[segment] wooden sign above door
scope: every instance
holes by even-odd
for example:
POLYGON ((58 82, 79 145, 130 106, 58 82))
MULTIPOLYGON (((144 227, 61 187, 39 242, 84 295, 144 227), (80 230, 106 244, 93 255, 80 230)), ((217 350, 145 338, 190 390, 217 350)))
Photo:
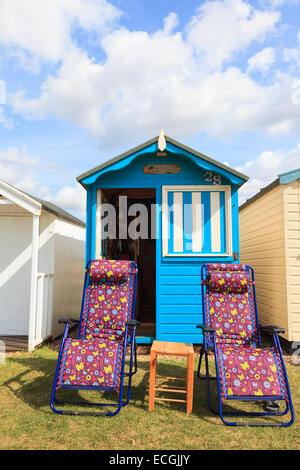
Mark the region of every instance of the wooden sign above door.
POLYGON ((169 174, 180 173, 181 170, 180 165, 172 164, 149 164, 144 166, 144 173, 147 174, 169 174))

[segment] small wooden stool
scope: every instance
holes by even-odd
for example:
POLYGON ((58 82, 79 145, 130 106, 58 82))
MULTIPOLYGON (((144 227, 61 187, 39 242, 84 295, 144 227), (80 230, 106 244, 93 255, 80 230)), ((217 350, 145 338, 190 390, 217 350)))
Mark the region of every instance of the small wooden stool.
POLYGON ((154 341, 151 348, 150 355, 150 373, 149 396, 149 410, 154 410, 154 401, 164 401, 181 402, 186 403, 186 411, 188 415, 192 412, 193 400, 193 390, 194 368, 194 352, 193 345, 189 343, 180 343, 172 342, 154 341), (156 376, 157 355, 176 356, 187 357, 187 368, 186 379, 175 377, 166 377, 156 376), (175 393, 180 393, 185 395, 187 399, 179 399, 155 398, 155 391, 163 391, 175 393), (174 380, 186 381, 185 387, 176 386, 176 388, 163 385, 156 385, 156 378, 174 380))

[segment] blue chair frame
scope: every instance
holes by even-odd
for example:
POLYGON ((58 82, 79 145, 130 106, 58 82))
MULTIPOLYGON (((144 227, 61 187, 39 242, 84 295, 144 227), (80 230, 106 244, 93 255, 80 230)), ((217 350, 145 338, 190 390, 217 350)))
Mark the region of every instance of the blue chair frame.
MULTIPOLYGON (((295 417, 287 374, 280 343, 278 335, 279 332, 285 332, 282 328, 275 326, 259 326, 257 307, 254 270, 250 265, 246 265, 248 272, 251 273, 251 285, 253 297, 257 330, 258 347, 261 348, 261 340, 260 331, 264 331, 272 336, 272 344, 278 351, 283 371, 285 383, 287 390, 288 401, 285 401, 286 405, 284 411, 278 412, 274 411, 256 412, 234 411, 223 411, 223 404, 221 395, 220 378, 220 374, 216 351, 217 351, 216 336, 215 330, 205 323, 205 319, 209 317, 208 305, 206 304, 204 294, 209 293, 209 289, 206 277, 206 263, 201 267, 201 283, 202 303, 203 317, 204 323, 196 327, 201 328, 203 332, 203 343, 200 352, 197 375, 200 380, 206 380, 207 384, 207 391, 208 405, 211 412, 216 415, 219 415, 223 423, 230 426, 260 426, 287 427, 293 424, 295 417), (245 422, 229 421, 224 417, 244 416, 248 417, 271 416, 283 416, 290 412, 291 417, 288 422, 253 422, 249 421, 245 422), (217 381, 218 399, 218 411, 212 405, 210 380, 217 381), (210 349, 214 352, 216 375, 215 377, 210 376, 209 368, 208 353, 210 349), (206 370, 205 377, 201 376, 201 366, 203 355, 205 358, 205 368, 206 370), (208 344, 207 335, 209 335, 211 345, 208 344)), ((270 401, 270 398, 255 396, 245 396, 237 398, 233 398, 229 401, 270 401)), ((283 397, 278 400, 284 400, 283 397)))
MULTIPOLYGON (((88 288, 90 284, 89 268, 92 262, 91 260, 86 267, 80 317, 79 321, 72 318, 64 318, 58 319, 59 323, 65 323, 65 327, 60 347, 50 402, 50 406, 53 411, 58 414, 75 415, 104 416, 114 416, 118 414, 120 410, 129 403, 131 396, 131 387, 132 377, 137 371, 137 360, 135 334, 136 327, 139 322, 134 319, 135 311, 137 278, 138 268, 135 262, 131 261, 130 286, 133 289, 133 295, 132 302, 129 302, 128 309, 132 310, 132 319, 126 321, 123 342, 122 363, 120 381, 119 400, 115 403, 103 403, 59 401, 56 397, 56 389, 61 361, 64 347, 66 339, 69 338, 69 325, 72 323, 79 323, 79 329, 77 339, 83 339, 82 334, 83 315, 88 307, 88 301, 87 296, 89 295, 88 288), (71 410, 57 409, 54 405, 68 405, 66 404, 78 406, 95 406, 111 408, 112 407, 117 408, 113 411, 75 411, 71 410), (126 352, 128 345, 130 348, 130 356, 129 371, 125 373, 125 364, 126 352), (124 377, 128 377, 127 398, 123 401, 124 383, 124 377)), ((101 386, 93 386, 92 390, 103 392, 104 391, 112 391, 115 389, 101 386)), ((84 386, 66 386, 68 390, 72 389, 81 390, 88 390, 91 388, 84 386)), ((60 389, 65 389, 62 385, 60 389)))

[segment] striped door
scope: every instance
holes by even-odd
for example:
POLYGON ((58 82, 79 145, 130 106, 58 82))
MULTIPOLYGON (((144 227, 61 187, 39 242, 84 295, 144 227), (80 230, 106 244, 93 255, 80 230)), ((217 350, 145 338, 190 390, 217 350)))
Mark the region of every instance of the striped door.
POLYGON ((226 224, 228 223, 227 198, 226 189, 215 188, 217 189, 207 188, 200 190, 187 190, 166 189, 165 198, 166 206, 163 210, 165 213, 163 218, 163 222, 166 226, 163 231, 167 240, 167 249, 164 250, 164 254, 173 255, 193 255, 216 254, 227 254, 228 248, 226 224))

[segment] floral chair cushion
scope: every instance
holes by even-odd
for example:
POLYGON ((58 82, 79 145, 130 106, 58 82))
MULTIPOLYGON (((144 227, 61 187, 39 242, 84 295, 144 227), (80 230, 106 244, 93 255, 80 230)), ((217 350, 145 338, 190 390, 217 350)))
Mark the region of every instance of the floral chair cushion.
POLYGON ((100 261, 92 262, 89 272, 91 283, 89 288, 87 305, 85 311, 85 318, 83 318, 83 325, 81 337, 85 337, 86 339, 101 338, 113 340, 117 340, 123 337, 125 329, 125 324, 126 320, 131 318, 132 300, 132 290, 130 274, 131 270, 131 261, 100 261))
POLYGON ((214 263, 209 263, 205 266, 207 267, 207 272, 218 271, 218 272, 227 271, 247 271, 247 265, 243 264, 214 263))
POLYGON ((247 396, 279 398, 286 395, 286 390, 283 379, 283 372, 280 359, 275 348, 266 348, 262 349, 249 347, 242 347, 218 346, 217 351, 217 357, 220 374, 221 393, 222 399, 247 396))
POLYGON ((98 260, 92 262, 89 269, 89 274, 93 283, 100 284, 104 282, 126 282, 131 272, 131 261, 123 260, 122 261, 116 260, 98 260))
POLYGON ((209 325, 216 329, 216 334, 217 342, 235 343, 239 341, 241 345, 244 342, 252 339, 254 330, 253 317, 251 313, 248 293, 242 294, 230 294, 215 292, 209 294, 209 325))
POLYGON ((208 289, 204 297, 205 301, 205 323, 216 329, 216 343, 220 344, 235 345, 251 345, 257 338, 257 332, 256 319, 253 307, 252 296, 249 274, 246 265, 236 264, 211 264, 206 265, 206 279, 208 279, 208 289))
POLYGON ((217 292, 240 293, 244 293, 248 291, 249 287, 249 278, 248 274, 244 271, 221 271, 223 272, 211 271, 209 277, 209 287, 210 291, 217 292))
POLYGON ((65 342, 58 378, 57 389, 64 387, 91 387, 100 386, 106 389, 118 389, 120 384, 120 375, 123 347, 123 342, 117 342, 109 341, 102 339, 97 339, 89 340, 68 338, 65 342))

